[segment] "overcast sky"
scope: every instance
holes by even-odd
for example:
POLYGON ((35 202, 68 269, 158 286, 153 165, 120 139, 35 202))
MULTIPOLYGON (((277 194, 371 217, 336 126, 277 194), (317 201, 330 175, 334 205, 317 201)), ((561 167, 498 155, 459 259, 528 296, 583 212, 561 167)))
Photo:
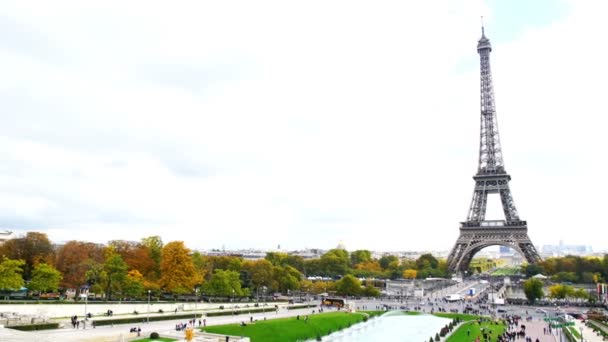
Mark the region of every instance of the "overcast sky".
MULTIPOLYGON (((475 46, 480 36, 480 14, 485 16, 486 33, 494 47, 491 57, 503 154, 515 203, 535 245, 566 243, 592 245, 596 250, 608 248, 605 216, 608 194, 606 151, 608 54, 606 39, 608 2, 600 0, 486 1, 279 1, 187 1, 158 3, 147 1, 3 1, 0 5, 0 230, 46 232, 53 241, 80 240, 103 242, 114 239, 136 240, 158 234, 166 242, 183 239, 190 248, 323 248, 333 248, 342 240, 348 249, 401 250, 449 250, 457 238, 459 222, 465 220, 473 191, 479 144, 479 61, 475 46)), ((502 219, 497 198, 491 198, 489 218, 502 219)))

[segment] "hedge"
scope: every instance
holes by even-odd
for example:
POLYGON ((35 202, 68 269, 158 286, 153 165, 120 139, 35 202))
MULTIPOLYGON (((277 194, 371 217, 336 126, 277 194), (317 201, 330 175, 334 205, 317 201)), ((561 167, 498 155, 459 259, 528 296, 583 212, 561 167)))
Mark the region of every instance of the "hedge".
POLYGON ((235 310, 237 311, 229 310, 212 312, 206 313, 206 316, 210 317, 219 316, 226 316, 233 315, 234 311, 238 314, 249 313, 256 313, 265 312, 276 311, 277 309, 278 308, 271 307, 268 307, 264 308, 255 308, 247 310, 235 310))
POLYGON ((6 326, 6 328, 23 331, 47 330, 50 329, 58 329, 59 327, 59 323, 41 323, 39 324, 18 325, 12 326, 6 326))
POLYGON ((299 309, 315 307, 318 305, 312 304, 303 304, 305 305, 300 305, 288 306, 287 309, 290 310, 299 309))
MULTIPOLYGON (((233 315, 233 310, 224 310, 226 311, 209 312, 204 314, 200 313, 180 314, 157 315, 149 317, 149 321, 161 321, 168 320, 187 319, 191 319, 194 317, 201 318, 201 314, 208 317, 219 316, 226 316, 233 315)), ((95 326, 99 326, 116 324, 139 323, 146 321, 148 321, 148 316, 142 313, 139 317, 118 318, 114 319, 94 320, 95 326)), ((272 308, 253 308, 249 310, 236 310, 237 314, 252 313, 275 311, 277 308, 272 308)))
POLYGON ((96 326, 100 326, 117 324, 136 323, 140 323, 148 321, 158 321, 180 319, 192 319, 196 314, 199 318, 201 313, 191 314, 187 314, 154 316, 149 317, 145 315, 141 315, 137 317, 120 318, 112 319, 97 320, 93 320, 93 324, 96 326))

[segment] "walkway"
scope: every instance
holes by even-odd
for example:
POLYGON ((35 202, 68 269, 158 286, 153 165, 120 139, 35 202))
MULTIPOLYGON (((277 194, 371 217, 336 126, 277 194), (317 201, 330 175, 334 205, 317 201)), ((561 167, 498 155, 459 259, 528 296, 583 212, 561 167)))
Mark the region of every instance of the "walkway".
POLYGON ((602 337, 593 332, 594 331, 579 320, 575 320, 575 324, 576 330, 580 332, 582 328, 582 336, 584 341, 589 342, 599 342, 604 341, 602 337))

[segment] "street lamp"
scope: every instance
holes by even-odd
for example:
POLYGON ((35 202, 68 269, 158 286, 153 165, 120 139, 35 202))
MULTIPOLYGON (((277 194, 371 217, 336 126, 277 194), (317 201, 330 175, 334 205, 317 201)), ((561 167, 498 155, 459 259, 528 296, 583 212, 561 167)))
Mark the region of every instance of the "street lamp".
POLYGON ((147 320, 149 324, 150 307, 150 304, 151 290, 148 290, 148 303, 147 316, 147 320))
POLYGON ((579 327, 581 338, 581 342, 584 341, 583 336, 583 330, 582 326, 579 327))

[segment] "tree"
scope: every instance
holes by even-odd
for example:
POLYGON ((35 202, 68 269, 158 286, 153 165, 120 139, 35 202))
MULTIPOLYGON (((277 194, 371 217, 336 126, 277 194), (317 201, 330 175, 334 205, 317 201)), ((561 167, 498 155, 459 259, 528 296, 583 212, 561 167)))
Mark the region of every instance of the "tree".
POLYGON ((243 269, 250 273, 251 282, 254 288, 257 289, 264 286, 271 287, 273 280, 274 268, 271 262, 266 259, 260 259, 262 260, 250 261, 246 261, 243 265, 243 269))
POLYGON ((346 295, 355 296, 361 294, 361 281, 353 276, 351 275, 347 275, 335 283, 335 287, 338 294, 342 295, 346 295))
POLYGON ((557 299, 563 299, 567 298, 572 297, 575 292, 573 287, 568 285, 558 284, 557 284, 550 287, 549 288, 549 297, 557 299))
POLYGON ((380 265, 384 270, 388 269, 390 264, 395 261, 397 261, 398 263, 399 259, 394 255, 384 255, 386 256, 382 256, 379 260, 380 265))
POLYGON ((406 269, 405 271, 404 269, 402 276, 406 279, 416 279, 417 275, 417 270, 411 269, 406 269))
POLYGON ((86 272, 89 270, 92 263, 104 263, 103 246, 93 243, 78 241, 69 241, 58 249, 56 253, 55 264, 56 268, 63 276, 60 286, 65 288, 79 289, 86 281, 86 272))
POLYGON ((145 288, 144 287, 144 277, 139 271, 135 270, 128 271, 128 273, 124 281, 123 288, 123 294, 130 298, 136 298, 141 297, 144 293, 145 288))
POLYGON ((353 268, 357 265, 366 262, 370 262, 372 261, 371 252, 368 250, 355 250, 357 251, 353 251, 350 255, 351 267, 354 267, 353 268))
POLYGON ((162 251, 161 268, 161 276, 159 284, 163 290, 177 294, 192 293, 196 284, 200 284, 202 280, 199 276, 194 267, 193 261, 190 255, 190 250, 184 246, 183 241, 173 241, 164 246, 162 251))
POLYGON ((532 305, 537 299, 541 299, 544 295, 543 288, 543 284, 541 280, 533 278, 526 280, 523 284, 524 292, 528 300, 532 305))
POLYGON ((241 296, 242 294, 241 284, 240 282, 239 273, 235 271, 227 270, 216 269, 208 282, 206 282, 203 286, 204 291, 208 294, 214 296, 228 297, 235 296, 241 296))
POLYGON ((273 274, 273 288, 283 293, 285 293, 289 290, 299 289, 300 285, 300 281, 302 274, 298 270, 291 266, 287 265, 283 267, 274 267, 273 274))
POLYGON ((321 256, 320 261, 323 273, 328 276, 334 276, 347 274, 349 270, 349 256, 347 251, 343 249, 332 249, 327 252, 321 256))
POLYGON ((420 256, 416 261, 416 267, 418 270, 429 269, 437 269, 439 265, 439 262, 432 254, 428 253, 420 256))
POLYGON ((28 286, 30 290, 42 292, 55 292, 59 287, 60 282, 62 278, 61 274, 58 270, 51 266, 47 264, 41 263, 36 266, 33 271, 32 275, 32 279, 28 286))
POLYGON ((373 286, 372 285, 369 285, 365 286, 362 292, 362 295, 368 297, 379 297, 381 294, 379 290, 373 286))
POLYGON ((0 264, 0 290, 18 290, 24 285, 24 281, 22 275, 23 267, 26 263, 22 260, 14 260, 3 256, 3 260, 0 264))
POLYGON ((46 234, 37 232, 28 232, 25 237, 17 238, 6 241, 0 248, 0 255, 4 255, 12 259, 20 259, 24 261, 23 270, 23 277, 27 280, 31 279, 31 275, 34 268, 37 264, 42 262, 47 263, 53 263, 53 247, 46 234))
POLYGON ((150 257, 154 261, 155 265, 153 273, 151 275, 155 279, 159 279, 161 275, 160 264, 161 264, 163 244, 162 239, 158 236, 152 236, 141 239, 142 245, 146 246, 150 257))
POLYGON ((122 287, 127 274, 128 267, 120 255, 115 253, 111 253, 103 265, 103 269, 105 273, 106 277, 106 297, 111 301, 113 292, 118 292, 122 291, 122 287))

